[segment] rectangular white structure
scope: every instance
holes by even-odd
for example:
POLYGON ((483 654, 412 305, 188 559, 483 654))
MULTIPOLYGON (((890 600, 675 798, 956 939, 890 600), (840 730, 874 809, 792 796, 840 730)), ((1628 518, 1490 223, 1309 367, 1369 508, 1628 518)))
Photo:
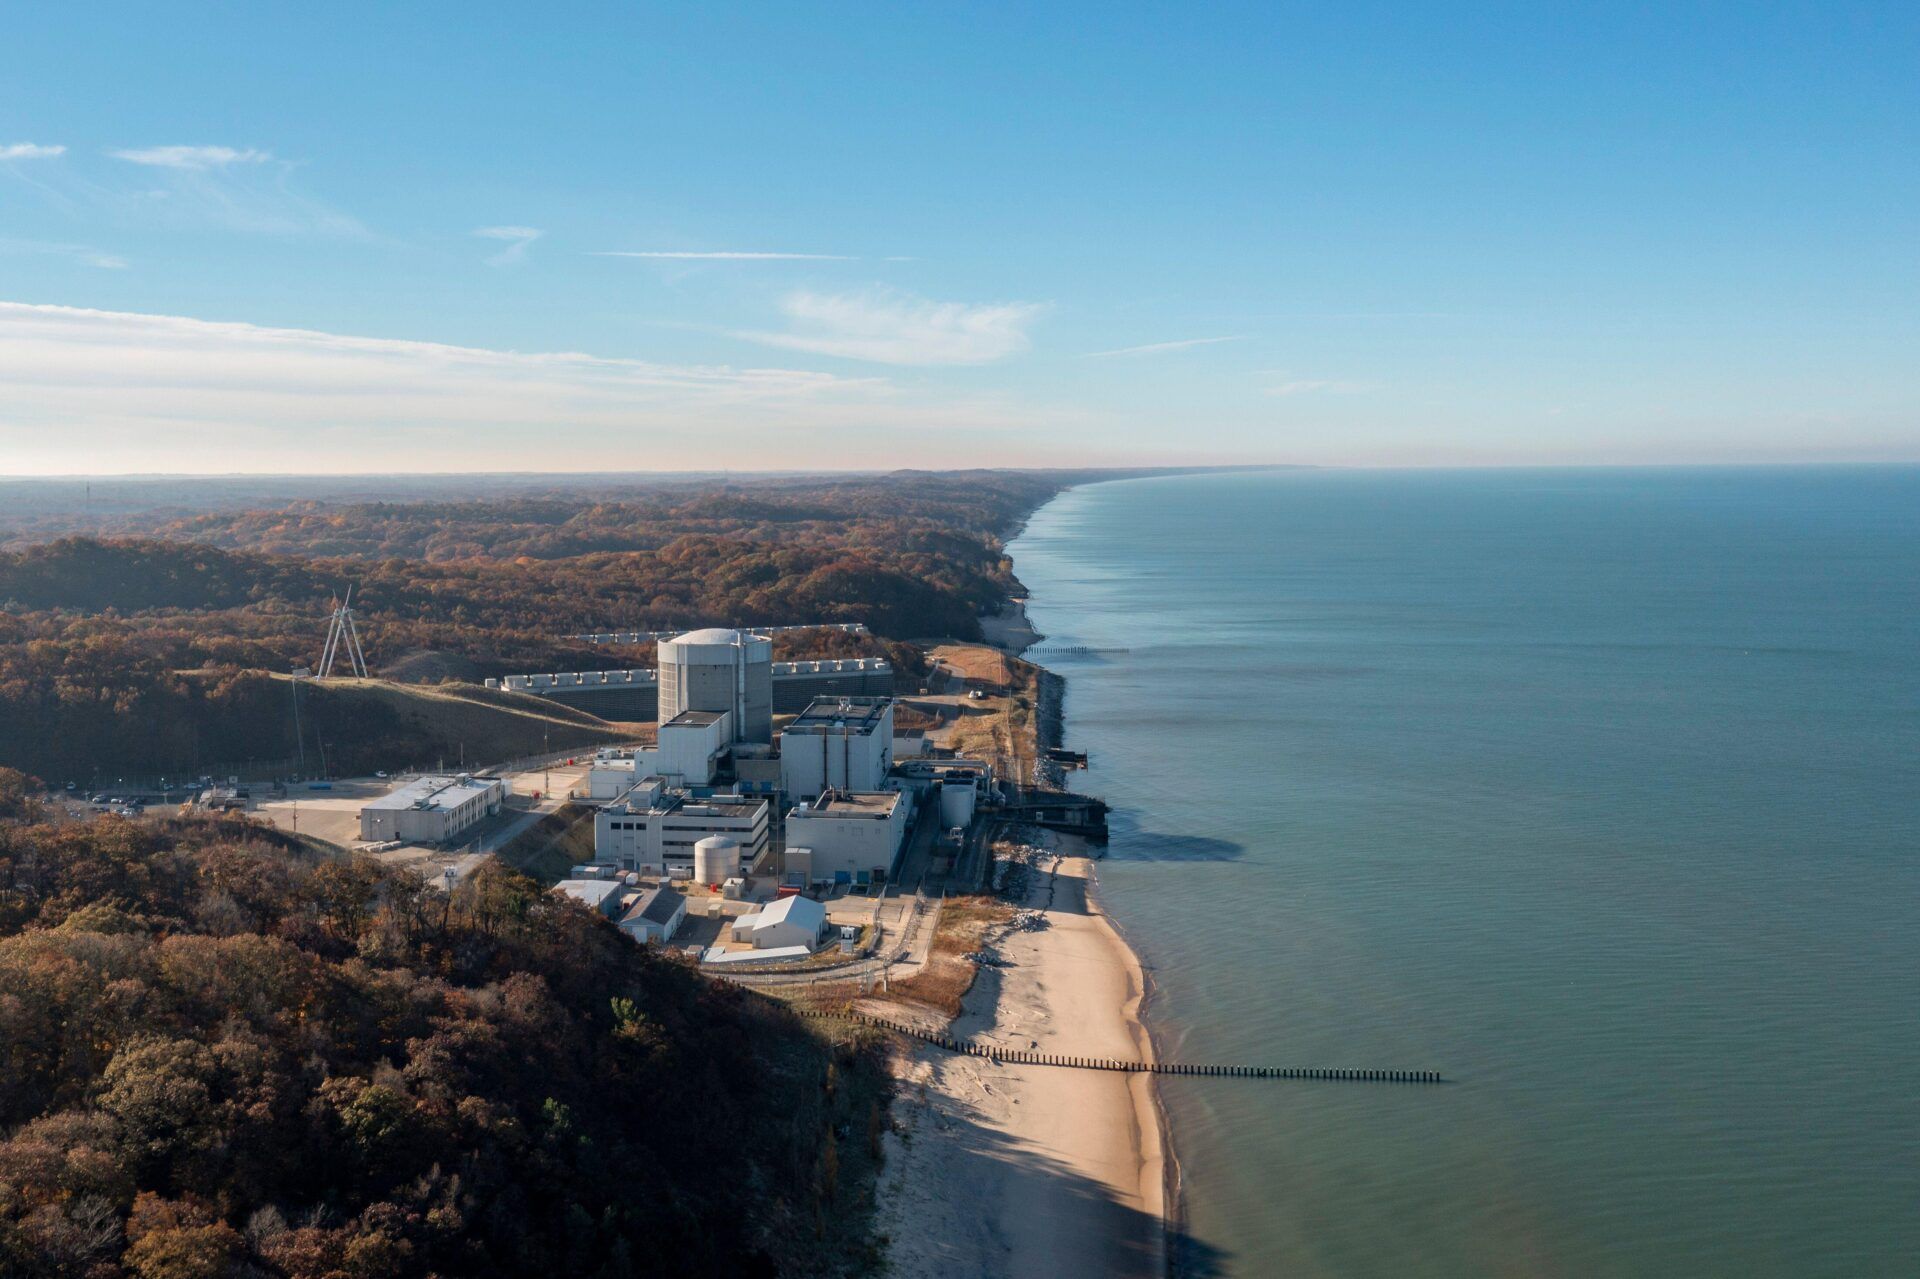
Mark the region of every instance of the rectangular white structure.
POLYGON ((633 785, 635 779, 651 771, 650 760, 644 761, 634 757, 620 758, 596 758, 590 764, 588 778, 588 794, 590 799, 601 801, 613 799, 633 785))
POLYGON ((830 791, 815 803, 799 805, 787 815, 786 843, 810 850, 810 881, 854 882, 864 874, 871 878, 891 877, 903 847, 912 806, 906 796, 894 791, 850 792, 830 791))
POLYGON ((781 732, 781 790, 792 800, 811 799, 830 788, 860 792, 881 790, 893 761, 893 700, 885 697, 817 698, 781 732))
POLYGON ((510 790, 505 779, 462 775, 456 777, 424 776, 396 787, 393 791, 365 805, 360 812, 361 839, 370 842, 400 841, 421 844, 444 844, 503 807, 510 790))
POLYGON ((659 778, 646 778, 621 798, 603 807, 595 817, 595 859, 650 876, 691 876, 693 867, 693 847, 700 839, 717 834, 731 835, 740 842, 742 865, 750 871, 766 854, 770 845, 772 806, 766 799, 725 795, 694 799, 684 791, 664 787, 659 778))
POLYGON ((712 782, 719 759, 728 749, 731 739, 731 713, 695 709, 682 712, 659 726, 652 770, 670 784, 682 786, 705 786, 712 782))

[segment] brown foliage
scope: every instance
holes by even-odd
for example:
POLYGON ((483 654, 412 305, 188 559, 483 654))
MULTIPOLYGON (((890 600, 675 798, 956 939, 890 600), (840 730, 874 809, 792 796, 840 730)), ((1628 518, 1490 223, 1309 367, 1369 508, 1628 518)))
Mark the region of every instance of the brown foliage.
POLYGON ((822 1143, 829 1130, 870 1123, 876 1064, 863 1053, 820 1043, 798 1019, 635 946, 603 920, 500 868, 483 868, 439 909, 422 909, 422 883, 369 862, 322 859, 267 831, 237 843, 219 822, 59 828, 0 825, 0 893, 16 904, 0 935, 0 1133, 0 1273, 30 1279, 117 1273, 148 1279, 267 1273, 299 1278, 583 1274, 690 1273, 767 1272, 776 1251, 801 1273, 836 1270, 859 1241, 812 1235, 810 1227, 849 1195, 847 1154, 822 1143))

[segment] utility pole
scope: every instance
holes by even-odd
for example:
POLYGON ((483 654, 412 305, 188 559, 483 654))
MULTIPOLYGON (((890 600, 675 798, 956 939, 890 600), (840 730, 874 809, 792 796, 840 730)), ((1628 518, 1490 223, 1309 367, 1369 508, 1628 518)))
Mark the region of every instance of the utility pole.
POLYGON ((550 775, 551 763, 549 739, 551 731, 543 729, 543 800, 551 797, 551 784, 550 775))
POLYGON ((292 690, 293 712, 296 740, 297 770, 304 774, 304 745, 299 710, 299 696, 300 677, 297 666, 292 678, 292 690))

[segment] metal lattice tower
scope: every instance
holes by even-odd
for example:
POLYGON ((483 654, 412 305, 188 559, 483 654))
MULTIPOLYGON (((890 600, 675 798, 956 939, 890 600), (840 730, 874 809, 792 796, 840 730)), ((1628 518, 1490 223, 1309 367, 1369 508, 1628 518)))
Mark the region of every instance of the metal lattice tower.
POLYGON ((344 601, 336 607, 330 617, 328 632, 323 653, 315 673, 316 678, 323 679, 331 676, 335 662, 344 653, 352 674, 361 678, 370 676, 350 605, 352 588, 349 587, 344 601))

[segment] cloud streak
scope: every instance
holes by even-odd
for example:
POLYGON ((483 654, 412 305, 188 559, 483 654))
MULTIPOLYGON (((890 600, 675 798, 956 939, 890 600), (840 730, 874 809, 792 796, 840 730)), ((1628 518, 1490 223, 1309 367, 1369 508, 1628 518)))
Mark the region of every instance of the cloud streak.
POLYGON ((0 473, 70 473, 82 462, 74 441, 85 440, 88 458, 112 458, 114 469, 147 471, 294 470, 319 466, 327 471, 389 471, 402 467, 447 471, 579 471, 598 467, 688 469, 726 457, 731 465, 791 467, 863 450, 897 459, 918 440, 948 429, 1026 431, 1037 416, 992 400, 907 395, 883 377, 847 376, 804 369, 673 364, 572 352, 530 353, 143 314, 0 302, 0 473))
POLYGON ((1351 393, 1361 389, 1360 384, 1347 381, 1320 379, 1291 379, 1266 388, 1264 394, 1276 397, 1286 397, 1316 393, 1351 393))
POLYGON ((166 145, 141 148, 111 150, 107 153, 113 158, 144 166, 198 172, 222 169, 238 164, 254 164, 265 163, 273 158, 270 152, 251 148, 240 149, 222 146, 166 145))
POLYGON ((5 238, 0 238, 0 253, 52 255, 69 258, 98 269, 124 269, 130 264, 122 257, 86 245, 5 238))
POLYGON ((732 251, 599 251, 588 254, 592 256, 641 259, 689 261, 856 261, 856 257, 832 254, 792 252, 732 251))
POLYGON ((1084 358, 1131 358, 1155 356, 1211 345, 1236 342, 1246 340, 1245 335, 1222 336, 1186 339, 1139 345, 1088 353, 1084 358))
POLYGON ((888 290, 878 289, 852 293, 793 292, 780 303, 791 327, 786 331, 735 331, 737 338, 780 348, 885 364, 926 366, 987 364, 1025 352, 1030 346, 1029 328, 1045 310, 1043 305, 1021 302, 974 304, 935 301, 888 290))
POLYGON ((64 145, 42 145, 25 142, 0 145, 0 161, 13 161, 55 158, 64 154, 67 149, 64 145))
POLYGON ((478 237, 507 242, 507 246, 500 252, 488 258, 487 263, 493 266, 508 266, 518 263, 523 259, 529 246, 544 235, 541 229, 522 226, 503 225, 478 228, 472 233, 478 237))

